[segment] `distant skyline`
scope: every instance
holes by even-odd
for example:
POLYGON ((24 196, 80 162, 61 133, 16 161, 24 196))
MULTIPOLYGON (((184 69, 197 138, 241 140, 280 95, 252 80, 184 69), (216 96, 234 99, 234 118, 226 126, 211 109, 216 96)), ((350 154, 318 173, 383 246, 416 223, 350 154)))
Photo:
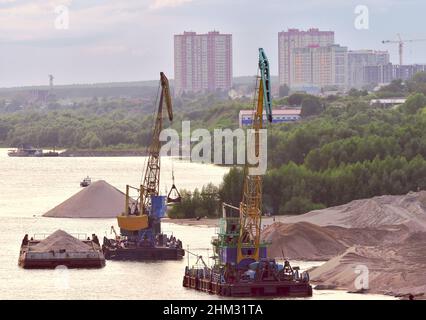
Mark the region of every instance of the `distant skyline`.
MULTIPOLYGON (((301 0, 297 1, 283 0, 265 0, 261 2, 252 0, 37 0, 0 0, 0 87, 36 85, 48 85, 48 74, 55 75, 55 84, 91 83, 154 80, 159 78, 159 72, 164 71, 169 78, 173 78, 173 36, 187 31, 202 33, 214 30, 233 35, 233 68, 235 77, 255 74, 257 70, 257 59, 258 47, 264 48, 270 60, 272 75, 278 75, 278 32, 292 28, 307 29, 312 27, 335 32, 335 42, 352 50, 364 49, 389 50, 392 63, 398 63, 398 44, 381 44, 382 40, 396 40, 398 32, 405 39, 426 39, 426 30, 420 27, 426 10, 426 0, 301 0), (360 4, 368 6, 369 14, 369 30, 357 30, 354 25, 355 17, 355 7, 360 4), (59 14, 54 11, 59 4, 69 7, 69 30, 55 30, 55 20, 59 14)), ((405 64, 426 63, 426 42, 408 43, 405 48, 405 64)))

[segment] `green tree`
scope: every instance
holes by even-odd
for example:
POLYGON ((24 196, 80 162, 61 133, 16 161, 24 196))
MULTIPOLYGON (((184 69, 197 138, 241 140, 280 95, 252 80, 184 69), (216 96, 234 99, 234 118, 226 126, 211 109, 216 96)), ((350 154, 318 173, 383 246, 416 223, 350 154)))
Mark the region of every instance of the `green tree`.
POLYGON ((426 97, 424 94, 420 93, 410 95, 407 99, 407 100, 402 107, 405 111, 411 114, 415 113, 421 109, 426 106, 426 97))
POLYGON ((284 84, 285 85, 280 85, 279 90, 279 97, 282 98, 287 97, 289 95, 290 89, 288 85, 284 84))
POLYGON ((301 113, 302 117, 304 117, 316 115, 320 114, 323 110, 323 108, 319 99, 312 97, 308 97, 303 100, 302 105, 302 109, 301 113))

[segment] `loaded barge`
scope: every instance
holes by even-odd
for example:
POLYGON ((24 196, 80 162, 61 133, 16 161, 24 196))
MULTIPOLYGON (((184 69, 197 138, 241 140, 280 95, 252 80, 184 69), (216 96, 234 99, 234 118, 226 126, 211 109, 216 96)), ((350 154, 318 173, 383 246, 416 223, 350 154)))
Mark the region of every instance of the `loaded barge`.
POLYGON ((18 264, 25 269, 53 269, 59 266, 64 266, 68 268, 101 268, 105 266, 105 259, 100 246, 97 236, 93 234, 91 239, 84 236, 85 240, 80 240, 61 230, 58 230, 44 239, 40 240, 35 237, 29 238, 27 234, 23 237, 18 264))

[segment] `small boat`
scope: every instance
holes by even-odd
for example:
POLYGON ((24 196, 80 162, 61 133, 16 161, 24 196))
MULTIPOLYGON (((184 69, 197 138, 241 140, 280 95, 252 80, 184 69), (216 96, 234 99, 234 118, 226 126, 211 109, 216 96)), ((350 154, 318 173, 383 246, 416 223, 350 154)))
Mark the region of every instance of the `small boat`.
POLYGON ((36 149, 30 146, 23 146, 21 147, 20 147, 15 150, 9 150, 8 152, 8 156, 13 157, 29 157, 40 156, 41 153, 42 155, 42 150, 40 149, 36 149))
POLYGON ((90 185, 91 183, 91 179, 88 175, 87 177, 83 179, 80 183, 81 188, 82 187, 86 187, 90 185))
POLYGON ((49 152, 44 152, 42 156, 45 157, 58 157, 59 155, 59 153, 55 151, 47 151, 49 152))
POLYGON ((45 152, 41 149, 34 148, 31 146, 29 146, 24 145, 14 150, 8 150, 8 156, 13 157, 55 157, 59 156, 59 153, 54 150, 52 151, 45 152))

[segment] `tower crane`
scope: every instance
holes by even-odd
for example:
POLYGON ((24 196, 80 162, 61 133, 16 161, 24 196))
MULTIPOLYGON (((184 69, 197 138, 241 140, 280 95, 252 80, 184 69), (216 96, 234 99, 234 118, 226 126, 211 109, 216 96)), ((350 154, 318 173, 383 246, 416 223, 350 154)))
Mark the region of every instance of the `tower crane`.
POLYGON ((403 60, 404 44, 407 43, 418 42, 422 41, 426 41, 426 39, 417 39, 403 40, 400 34, 399 33, 397 34, 398 40, 383 40, 382 43, 384 44, 393 43, 397 43, 399 48, 399 64, 402 65, 403 65, 403 60))

